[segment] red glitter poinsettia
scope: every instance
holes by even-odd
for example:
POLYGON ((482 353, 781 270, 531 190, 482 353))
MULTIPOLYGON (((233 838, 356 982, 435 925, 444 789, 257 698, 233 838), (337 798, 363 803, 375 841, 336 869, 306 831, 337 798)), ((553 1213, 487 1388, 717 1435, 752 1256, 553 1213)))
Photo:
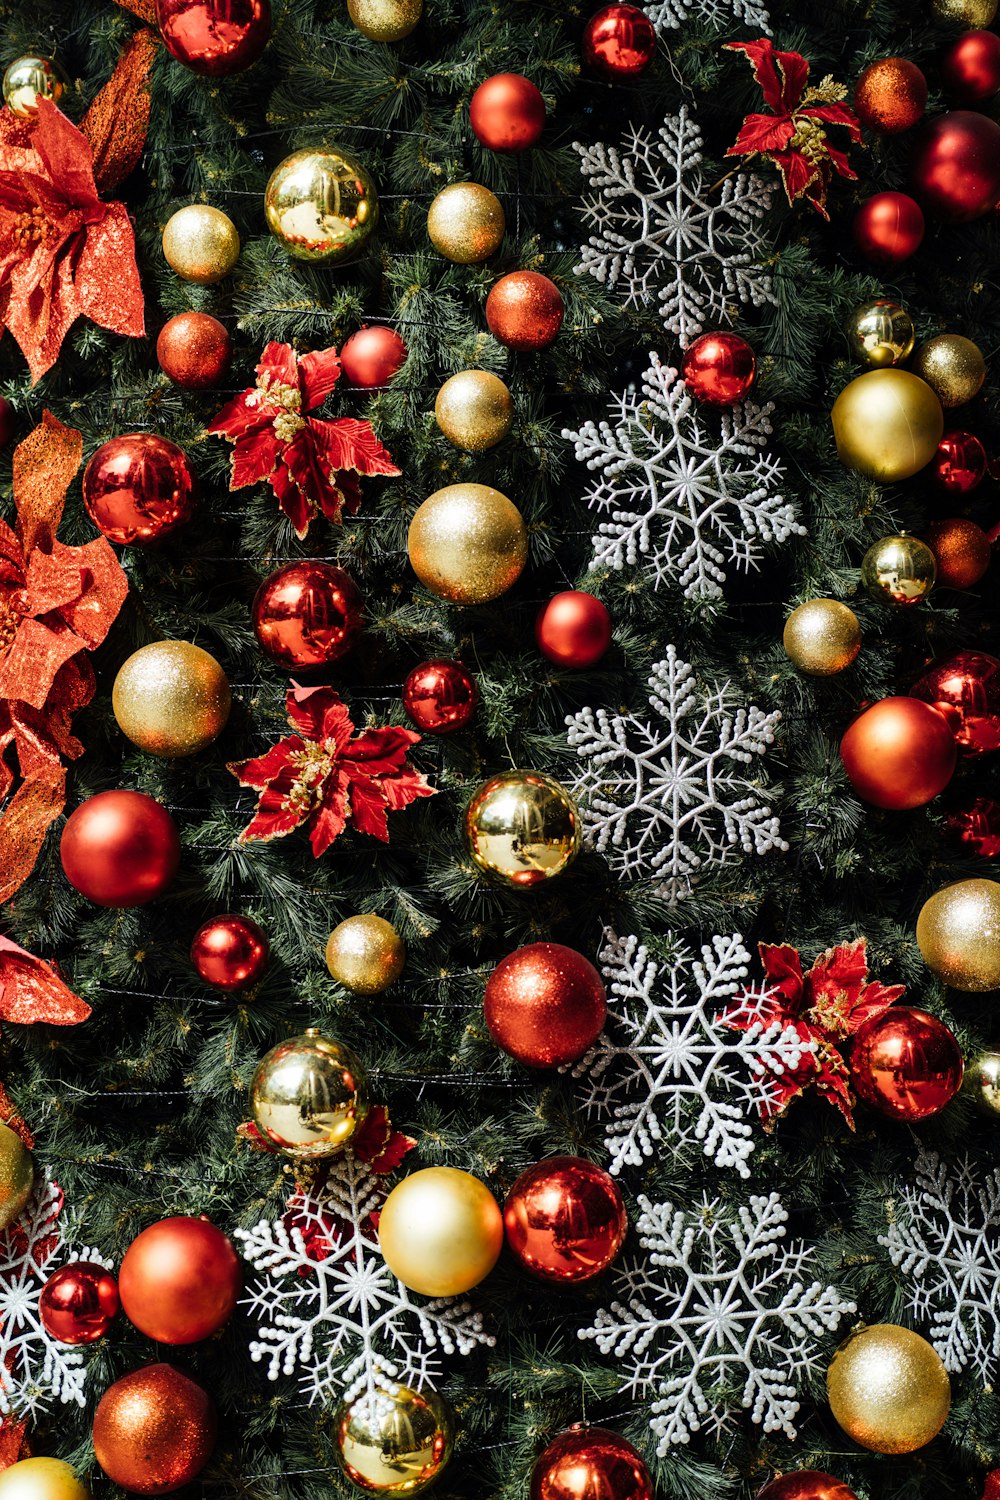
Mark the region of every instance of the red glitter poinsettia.
POLYGON ((367 421, 354 418, 323 420, 309 415, 332 393, 342 369, 335 347, 297 357, 289 344, 269 343, 257 367, 257 385, 243 391, 222 410, 207 431, 234 443, 230 489, 235 490, 267 480, 300 539, 320 510, 334 523, 357 511, 361 501, 360 475, 394 476, 401 473, 367 421))
POLYGON ((727 49, 744 53, 752 67, 770 113, 752 113, 746 116, 735 144, 728 149, 727 156, 763 156, 778 168, 790 204, 804 197, 827 219, 827 194, 833 172, 849 180, 858 177, 849 162, 847 152, 831 143, 826 127, 843 127, 853 143, 861 140, 860 124, 853 110, 843 102, 847 90, 827 75, 817 87, 808 88, 809 63, 800 53, 777 51, 769 39, 725 44, 727 49))
POLYGON ((267 840, 288 834, 302 825, 308 829, 314 856, 323 854, 349 823, 358 831, 388 842, 388 814, 436 791, 406 758, 408 752, 422 737, 402 727, 385 727, 357 733, 346 706, 331 687, 304 688, 293 682, 286 698, 287 717, 296 733, 281 740, 266 755, 228 766, 243 785, 260 790, 257 815, 240 836, 240 841, 267 840))
POLYGON ((58 1025, 75 1025, 87 1019, 92 1009, 67 986, 53 966, 38 958, 0 934, 0 1018, 21 1025, 43 1022, 58 1025))

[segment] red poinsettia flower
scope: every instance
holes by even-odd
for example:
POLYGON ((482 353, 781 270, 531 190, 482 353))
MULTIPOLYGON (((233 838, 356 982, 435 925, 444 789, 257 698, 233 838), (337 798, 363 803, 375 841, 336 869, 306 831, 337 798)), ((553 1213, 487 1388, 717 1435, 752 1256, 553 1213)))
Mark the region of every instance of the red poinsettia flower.
POLYGON ((43 1022, 58 1025, 75 1025, 87 1019, 92 1009, 79 997, 72 992, 52 966, 0 935, 0 1018, 21 1025, 43 1022))
POLYGON ((361 502, 359 475, 397 475, 401 473, 367 421, 353 418, 322 420, 308 415, 332 393, 342 369, 334 347, 297 357, 289 344, 269 343, 257 367, 258 382, 228 403, 207 431, 234 442, 230 490, 235 490, 263 481, 269 482, 283 510, 301 538, 319 511, 337 523, 345 512, 355 514, 361 502))
POLYGON ((832 172, 852 180, 858 175, 849 164, 847 152, 831 143, 826 127, 844 127, 853 143, 861 140, 860 124, 852 109, 842 102, 847 90, 828 76, 816 87, 808 88, 809 62, 799 53, 776 51, 770 39, 725 44, 727 49, 743 52, 750 62, 770 113, 754 113, 746 116, 737 139, 726 155, 763 156, 779 169, 789 203, 804 197, 827 219, 826 199, 832 172))

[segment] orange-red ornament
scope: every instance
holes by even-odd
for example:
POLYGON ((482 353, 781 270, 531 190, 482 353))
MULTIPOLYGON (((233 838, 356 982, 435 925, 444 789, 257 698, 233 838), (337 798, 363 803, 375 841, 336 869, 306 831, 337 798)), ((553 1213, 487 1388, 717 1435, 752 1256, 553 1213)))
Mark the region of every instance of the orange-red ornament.
POLYGON ((165 46, 172 56, 196 73, 213 77, 231 74, 249 68, 263 52, 271 36, 271 0, 155 0, 156 21, 165 46))
POLYGON ((914 697, 932 706, 948 722, 960 751, 968 755, 1000 750, 1000 660, 983 652, 965 651, 936 664, 920 677, 911 690, 914 697))
POLYGON ((980 581, 989 569, 991 558, 991 544, 985 532, 973 521, 963 518, 948 518, 931 523, 925 539, 934 555, 936 566, 936 586, 967 590, 980 581))
POLYGON ((374 388, 387 385, 405 362, 408 351, 405 341, 394 329, 381 325, 363 327, 347 339, 340 351, 340 360, 344 375, 352 385, 361 388, 374 388))
POLYGON ((118 544, 147 543, 169 534, 190 517, 194 503, 193 477, 186 454, 174 443, 154 433, 129 433, 111 439, 96 450, 83 475, 83 501, 93 522, 108 540, 118 544))
POLYGON ((887 191, 871 196, 859 207, 853 222, 853 237, 858 250, 873 264, 885 267, 898 266, 914 255, 923 241, 925 230, 924 214, 918 203, 909 195, 898 192, 887 191))
POLYGON ((744 399, 753 387, 756 376, 756 360, 751 346, 736 334, 723 331, 703 334, 692 343, 684 355, 683 376, 686 386, 700 403, 721 407, 729 407, 744 399))
POLYGON ((237 914, 224 914, 208 920, 197 931, 192 942, 190 957, 195 970, 203 981, 225 991, 239 990, 256 984, 266 969, 269 956, 269 945, 266 933, 255 921, 237 914))
POLYGON ((535 85, 524 76, 513 73, 502 73, 485 80, 473 94, 470 104, 470 124, 475 135, 484 146, 496 151, 519 152, 534 146, 540 138, 545 126, 545 106, 543 97, 535 85))
POLYGON ((496 1043, 511 1056, 530 1067, 553 1068, 578 1060, 596 1040, 603 1027, 607 1010, 605 987, 598 971, 583 955, 564 945, 541 941, 515 950, 497 965, 487 983, 484 998, 485 1021, 496 1043))
POLYGON ((623 1196, 613 1178, 599 1166, 582 1158, 562 1155, 548 1158, 528 1168, 514 1183, 503 1210, 507 1244, 522 1266, 541 1280, 558 1284, 574 1284, 591 1279, 612 1263, 621 1246, 628 1226, 623 1196))
POLYGON ((822 1471, 806 1469, 777 1476, 759 1491, 756 1500, 857 1500, 854 1492, 840 1480, 822 1471))
POLYGON ((171 318, 162 328, 157 340, 156 353, 161 369, 177 385, 185 389, 205 389, 218 385, 230 368, 232 357, 232 341, 226 328, 218 319, 204 312, 188 311, 171 318))
POLYGON ((851 1085, 860 1099, 889 1118, 907 1122, 920 1120, 940 1112, 960 1089, 964 1068, 962 1055, 954 1034, 944 1022, 926 1011, 907 1006, 894 1005, 865 1022, 854 1036, 849 1062, 851 1085))
POLYGON ((603 657, 610 645, 612 636, 612 621, 606 606, 592 594, 582 590, 568 590, 555 595, 540 612, 535 627, 536 642, 544 655, 557 665, 577 669, 592 666, 603 657))
POLYGON ((112 1272, 99 1263, 80 1261, 64 1266, 47 1280, 39 1298, 39 1315, 44 1328, 55 1341, 69 1346, 90 1345, 104 1337, 121 1308, 116 1278, 112 1272))
POLYGON ((968 431, 956 430, 947 432, 942 437, 935 455, 928 467, 928 472, 942 489, 948 493, 961 496, 969 493, 981 483, 987 471, 987 457, 984 446, 978 437, 968 431))
POLYGON ((985 115, 973 111, 957 110, 938 117, 923 127, 911 157, 911 180, 916 194, 932 214, 950 223, 966 223, 990 213, 1000 199, 1000 125, 985 115))
POLYGON ((530 271, 517 271, 507 274, 495 283, 488 296, 485 310, 487 323, 492 334, 507 347, 522 351, 537 351, 548 347, 558 335, 564 318, 564 305, 560 292, 553 281, 541 273, 530 271))
POLYGON ((95 795, 76 808, 65 824, 59 849, 63 870, 70 883, 94 904, 115 909, 146 904, 161 895, 172 881, 180 862, 180 839, 172 816, 164 806, 149 795, 120 788, 95 795))
POLYGON ((328 665, 341 659, 351 650, 363 628, 363 599, 352 579, 342 569, 321 561, 304 559, 277 569, 260 585, 252 606, 253 625, 260 647, 283 668, 295 670, 328 665))
POLYGON ((855 89, 854 108, 863 125, 880 133, 895 134, 906 130, 918 123, 925 112, 929 88, 923 73, 912 61, 901 57, 891 57, 872 62, 860 75, 855 89))
POLYGON ((634 4, 607 4, 592 15, 585 26, 582 47, 584 64, 595 74, 614 81, 627 80, 641 75, 652 64, 656 51, 656 32, 648 16, 634 4))
POLYGON ((230 1238, 205 1218, 177 1216, 157 1222, 139 1234, 126 1251, 119 1273, 119 1289, 123 1310, 136 1328, 158 1342, 173 1345, 186 1345, 208 1338, 226 1323, 234 1311, 241 1286, 240 1262, 230 1238))
POLYGON ((966 32, 956 39, 944 55, 941 62, 941 76, 946 88, 963 104, 978 105, 992 98, 1000 89, 1000 35, 993 31, 981 29, 966 32))
POLYGON ((441 735, 452 733, 465 727, 473 717, 478 700, 478 693, 474 679, 460 661, 433 659, 413 668, 406 678, 403 689, 403 706, 415 725, 424 732, 441 735))
POLYGON ((578 1425, 561 1434, 550 1443, 535 1462, 530 1481, 530 1500, 637 1500, 653 1500, 653 1486, 646 1464, 635 1448, 618 1434, 608 1429, 578 1425))
POLYGON ((909 697, 887 697, 861 713, 841 739, 840 756, 855 792, 864 800, 884 809, 902 810, 926 805, 946 787, 954 771, 957 757, 955 737, 948 720, 930 705, 909 697))
POLYGON ((214 1404, 203 1388, 168 1364, 149 1365, 120 1378, 105 1393, 96 1410, 93 1426, 93 1441, 96 1459, 107 1476, 131 1494, 158 1496, 176 1491, 195 1478, 207 1463, 215 1443, 217 1420, 214 1404))

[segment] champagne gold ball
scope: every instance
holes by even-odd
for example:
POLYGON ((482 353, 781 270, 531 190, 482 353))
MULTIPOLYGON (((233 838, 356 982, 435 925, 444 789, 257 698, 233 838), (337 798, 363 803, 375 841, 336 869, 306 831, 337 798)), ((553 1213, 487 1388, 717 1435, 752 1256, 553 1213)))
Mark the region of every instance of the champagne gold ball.
POLYGON ((427 217, 428 234, 435 248, 450 261, 461 264, 480 263, 493 255, 501 244, 505 230, 505 214, 499 199, 488 189, 474 182, 453 183, 439 192, 432 202, 427 217))
POLYGON ((861 649, 861 630, 857 617, 849 607, 836 600, 819 598, 806 601, 793 610, 784 627, 783 644, 785 652, 798 670, 809 675, 826 676, 837 674, 851 665, 861 649))
POLYGON ((185 280, 200 284, 214 284, 230 274, 240 257, 240 237, 232 220, 221 210, 205 204, 190 204, 174 213, 163 230, 162 245, 165 259, 178 276, 185 280))
POLYGON ((350 917, 341 923, 330 933, 325 954, 327 966, 331 976, 346 988, 357 994, 374 995, 386 990, 402 973, 405 963, 406 951, 402 938, 389 922, 373 913, 350 917))
POLYGON ((828 1400, 836 1421, 853 1440, 875 1452, 890 1454, 909 1453, 926 1445, 936 1436, 948 1416, 951 1395, 949 1378, 943 1362, 929 1342, 911 1330, 890 1324, 869 1326, 852 1333, 837 1349, 827 1373, 828 1400))
POLYGON ((76 1476, 68 1464, 55 1459, 42 1457, 25 1459, 0 1473, 0 1500, 90 1500, 90 1491, 76 1476))
POLYGON ((1000 1052, 987 1050, 980 1053, 975 1057, 967 1060, 961 1092, 985 1114, 1000 1115, 1000 1052))
POLYGON ((412 519, 408 535, 408 558, 419 579, 431 592, 455 604, 485 603, 505 593, 518 580, 527 559, 527 532, 521 513, 506 496, 489 486, 476 483, 459 483, 440 489, 425 500, 412 519))
POLYGON ((21 1215, 31 1194, 34 1183, 34 1166, 31 1154, 19 1135, 6 1124, 0 1124, 0 1230, 6 1229, 21 1215))
POLYGON ((987 879, 967 879, 945 886, 926 901, 919 914, 916 929, 917 943, 923 959, 945 984, 965 992, 986 992, 1000 988, 1000 883, 987 879))
POLYGON ((849 339, 855 354, 872 368, 882 368, 896 365, 909 356, 913 349, 915 333, 912 319, 902 306, 889 300, 879 299, 864 304, 853 311, 848 326, 849 339))
POLYGON ((259 1130, 268 1141, 295 1158, 319 1158, 337 1154, 349 1141, 366 1116, 368 1108, 368 1083, 361 1063, 351 1050, 313 1028, 276 1046, 260 1061, 251 1086, 252 1113, 259 1130))
POLYGON ((370 40, 385 43, 396 42, 408 36, 417 26, 423 11, 423 0, 348 0, 348 12, 353 25, 370 40))
POLYGON ((936 577, 936 561, 930 548, 917 538, 904 534, 898 534, 881 539, 869 548, 862 562, 861 571, 862 584, 872 597, 901 606, 913 605, 925 599, 933 589, 936 577))
POLYGON ((989 27, 997 14, 999 0, 932 0, 931 9, 937 19, 954 23, 965 29, 983 29, 989 27))
POLYGON ((113 712, 122 732, 143 751, 165 758, 177 758, 197 753, 213 742, 225 727, 232 706, 228 677, 213 656, 194 644, 178 641, 162 641, 143 647, 127 659, 115 678, 112 695, 113 712))
POLYGON ((868 371, 850 382, 839 395, 832 410, 832 422, 840 460, 848 467, 886 484, 914 475, 933 458, 944 431, 944 415, 936 394, 925 381, 908 371, 893 368, 868 371))
POLYGON ((42 96, 57 106, 64 92, 64 84, 51 58, 37 55, 27 55, 15 59, 6 69, 2 84, 4 101, 14 114, 25 119, 30 118, 37 113, 37 99, 42 96))
POLYGON ((972 400, 983 386, 986 376, 986 363, 981 351, 973 341, 963 336, 954 334, 942 334, 928 340, 918 347, 912 362, 913 369, 936 393, 943 407, 950 408, 962 405, 972 400))
POLYGON ((401 1500, 419 1493, 435 1482, 450 1461, 454 1446, 454 1419, 445 1402, 432 1390, 416 1391, 402 1385, 392 1397, 379 1392, 373 1396, 363 1395, 352 1402, 342 1402, 336 1414, 336 1440, 339 1459, 347 1477, 364 1492, 381 1496, 385 1500, 401 1500))
POLYGON ((480 1283, 494 1267, 503 1245, 503 1223, 500 1208, 487 1186, 471 1174, 450 1167, 433 1167, 417 1171, 398 1183, 382 1206, 378 1229, 380 1246, 388 1268, 409 1289, 431 1298, 461 1295, 480 1283))
POLYGON ((512 425, 514 412, 512 396, 506 384, 496 375, 483 370, 464 370, 453 375, 440 387, 435 404, 435 418, 440 429, 447 439, 457 447, 472 452, 481 452, 493 447, 507 436, 512 425))
POLYGON ((559 782, 541 773, 528 770, 514 770, 494 777, 479 788, 468 805, 465 821, 466 835, 472 859, 481 870, 512 886, 530 886, 562 873, 577 855, 581 839, 581 820, 573 798, 559 782))
POLYGON ((293 257, 316 263, 344 264, 358 257, 377 225, 379 217, 378 197, 373 180, 363 166, 334 147, 317 149, 307 148, 292 153, 273 172, 265 190, 265 215, 270 230, 293 257))

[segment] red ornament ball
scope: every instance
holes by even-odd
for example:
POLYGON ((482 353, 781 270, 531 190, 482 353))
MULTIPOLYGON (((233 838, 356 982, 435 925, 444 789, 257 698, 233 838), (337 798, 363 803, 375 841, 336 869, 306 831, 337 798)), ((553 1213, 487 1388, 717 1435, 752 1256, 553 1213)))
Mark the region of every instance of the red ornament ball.
POLYGON ((981 652, 965 651, 936 664, 920 677, 911 690, 913 697, 932 706, 947 722, 962 753, 973 755, 1000 749, 1000 660, 981 652))
POLYGON ((978 486, 985 476, 987 469, 987 455, 981 440, 973 434, 965 431, 951 431, 944 434, 927 471, 946 492, 957 495, 966 495, 978 486))
POLYGON ((302 560, 285 565, 266 578, 258 590, 252 606, 253 626, 262 650, 281 666, 293 670, 329 665, 341 659, 352 649, 363 627, 363 601, 360 592, 348 574, 336 566, 316 560, 302 560))
POLYGON ((60 854, 63 870, 70 883, 96 906, 123 908, 146 904, 160 896, 170 884, 180 864, 181 848, 177 828, 168 810, 151 796, 130 790, 113 790, 94 795, 75 809, 66 822, 61 839, 60 854))
POLYGON ((177 385, 186 389, 205 389, 218 385, 229 370, 232 358, 232 341, 226 328, 219 320, 203 312, 189 311, 171 318, 161 330, 156 345, 157 358, 164 373, 177 385))
POLYGON ((271 34, 270 0, 155 0, 155 16, 162 40, 172 56, 196 73, 216 77, 244 70, 256 62, 265 49, 271 34))
POLYGON ((653 1500, 653 1486, 646 1464, 635 1448, 617 1433, 604 1428, 575 1426, 557 1437, 545 1448, 533 1467, 530 1482, 530 1500, 628 1500, 653 1500))
POLYGON ((642 10, 631 4, 608 4, 591 16, 586 25, 583 38, 583 59, 586 66, 599 75, 616 81, 633 78, 643 73, 654 60, 656 49, 656 34, 652 23, 642 10))
POLYGON ((364 327, 351 335, 341 348, 340 357, 343 373, 353 386, 368 389, 387 385, 405 362, 408 352, 405 342, 394 329, 381 325, 364 327))
POLYGON ((912 1123, 940 1112, 958 1091, 963 1077, 963 1059, 955 1036, 942 1020, 920 1009, 895 1005, 864 1023, 854 1037, 849 1060, 851 1085, 860 1099, 889 1118, 912 1123))
POLYGON ((215 1407, 204 1389, 171 1366, 163 1363, 147 1366, 122 1377, 107 1390, 98 1405, 93 1421, 93 1441, 96 1458, 105 1474, 129 1493, 158 1496, 178 1490, 195 1478, 207 1464, 216 1439, 217 1421, 215 1407))
POLYGON ((903 193, 888 191, 871 196, 859 207, 853 222, 853 237, 858 250, 873 264, 885 267, 898 266, 915 254, 924 239, 925 225, 923 211, 913 198, 903 193))
POLYGON ((174 443, 153 433, 132 433, 112 438, 96 450, 83 475, 83 499, 89 516, 105 537, 117 544, 148 543, 167 535, 190 518, 194 503, 193 477, 186 454, 174 443))
POLYGON ((519 351, 537 351, 548 347, 558 335, 564 318, 564 305, 558 286, 542 273, 518 270, 504 276, 494 284, 488 296, 485 311, 487 323, 492 334, 505 346, 519 351))
POLYGON ((49 1278, 40 1294, 39 1313, 42 1324, 51 1337, 59 1343, 72 1346, 92 1344, 104 1337, 121 1307, 117 1283, 112 1272, 98 1263, 80 1261, 63 1267, 49 1278))
POLYGON ((780 1475, 768 1483, 759 1492, 755 1500, 856 1500, 855 1494, 840 1480, 824 1472, 807 1469, 780 1475))
POLYGON ((541 941, 516 950, 497 965, 487 983, 484 998, 485 1021, 496 1043, 511 1056, 530 1067, 552 1068, 578 1061, 598 1037, 605 1022, 607 1007, 605 988, 599 972, 583 955, 561 944, 541 941))
POLYGON ((985 102, 1000 90, 1000 36, 995 32, 981 29, 966 32, 957 39, 946 52, 941 62, 941 76, 945 87, 964 104, 975 105, 985 102))
POLYGON ((843 735, 840 748, 841 759, 855 792, 865 801, 882 808, 895 810, 910 809, 927 804, 945 788, 954 772, 957 756, 954 732, 945 716, 924 702, 918 708, 916 698, 899 696, 882 699, 860 714, 843 735))
POLYGON ((950 835, 968 851, 985 858, 996 858, 1000 853, 1000 802, 984 797, 976 797, 966 805, 953 808, 946 815, 946 826, 950 835))
POLYGON ((931 121, 921 131, 911 159, 911 180, 917 195, 931 212, 947 222, 964 223, 977 219, 992 211, 1000 198, 1000 125, 982 113, 961 110, 950 112, 931 121))
POLYGON ((545 106, 542 94, 531 81, 519 74, 504 73, 492 76, 477 88, 470 101, 470 124, 478 140, 489 149, 507 152, 519 152, 534 146, 541 136, 545 123, 545 106))
POLYGON ((135 1327, 152 1339, 169 1345, 186 1345, 208 1338, 227 1322, 235 1308, 241 1285, 241 1265, 231 1240, 205 1218, 178 1216, 159 1221, 139 1234, 126 1251, 119 1273, 119 1288, 123 1310, 135 1327))
POLYGON ((226 914, 211 919, 203 924, 195 934, 190 951, 191 961, 200 978, 207 983, 226 991, 244 989, 258 982, 266 968, 269 956, 269 942, 263 929, 249 918, 234 914, 226 914))
POLYGON ((935 521, 928 529, 926 540, 934 555, 936 566, 936 586, 968 590, 981 580, 989 569, 992 557, 992 548, 986 533, 973 521, 957 517, 935 521))
POLYGON ((612 636, 611 616, 603 603, 590 593, 580 590, 568 590, 555 595, 543 608, 537 619, 535 633, 538 647, 549 660, 560 666, 578 669, 592 666, 603 657, 610 645, 612 636))
POLYGON ((17 430, 17 418, 15 408, 6 398, 0 397, 0 448, 4 448, 13 440, 17 430))
POLYGON ((452 733, 465 727, 472 720, 478 700, 478 692, 474 679, 461 662, 434 658, 413 668, 406 678, 403 689, 403 703, 406 712, 415 725, 423 732, 440 735, 452 733))
POLYGON ((627 1216, 621 1192, 611 1176, 595 1164, 575 1156, 553 1156, 530 1167, 518 1177, 505 1203, 504 1218, 507 1242, 513 1254, 525 1269, 543 1281, 571 1285, 591 1279, 611 1264, 623 1243, 627 1227, 627 1216))
POLYGON ((872 130, 888 134, 900 133, 914 126, 923 117, 928 95, 928 87, 923 72, 907 58, 893 57, 875 61, 863 70, 855 87, 854 108, 862 124, 872 130))
POLYGON ((756 374, 755 354, 749 344, 739 336, 728 332, 715 332, 702 335, 694 341, 685 353, 683 364, 683 377, 686 386, 700 403, 721 407, 729 407, 744 399, 754 385, 756 374))

